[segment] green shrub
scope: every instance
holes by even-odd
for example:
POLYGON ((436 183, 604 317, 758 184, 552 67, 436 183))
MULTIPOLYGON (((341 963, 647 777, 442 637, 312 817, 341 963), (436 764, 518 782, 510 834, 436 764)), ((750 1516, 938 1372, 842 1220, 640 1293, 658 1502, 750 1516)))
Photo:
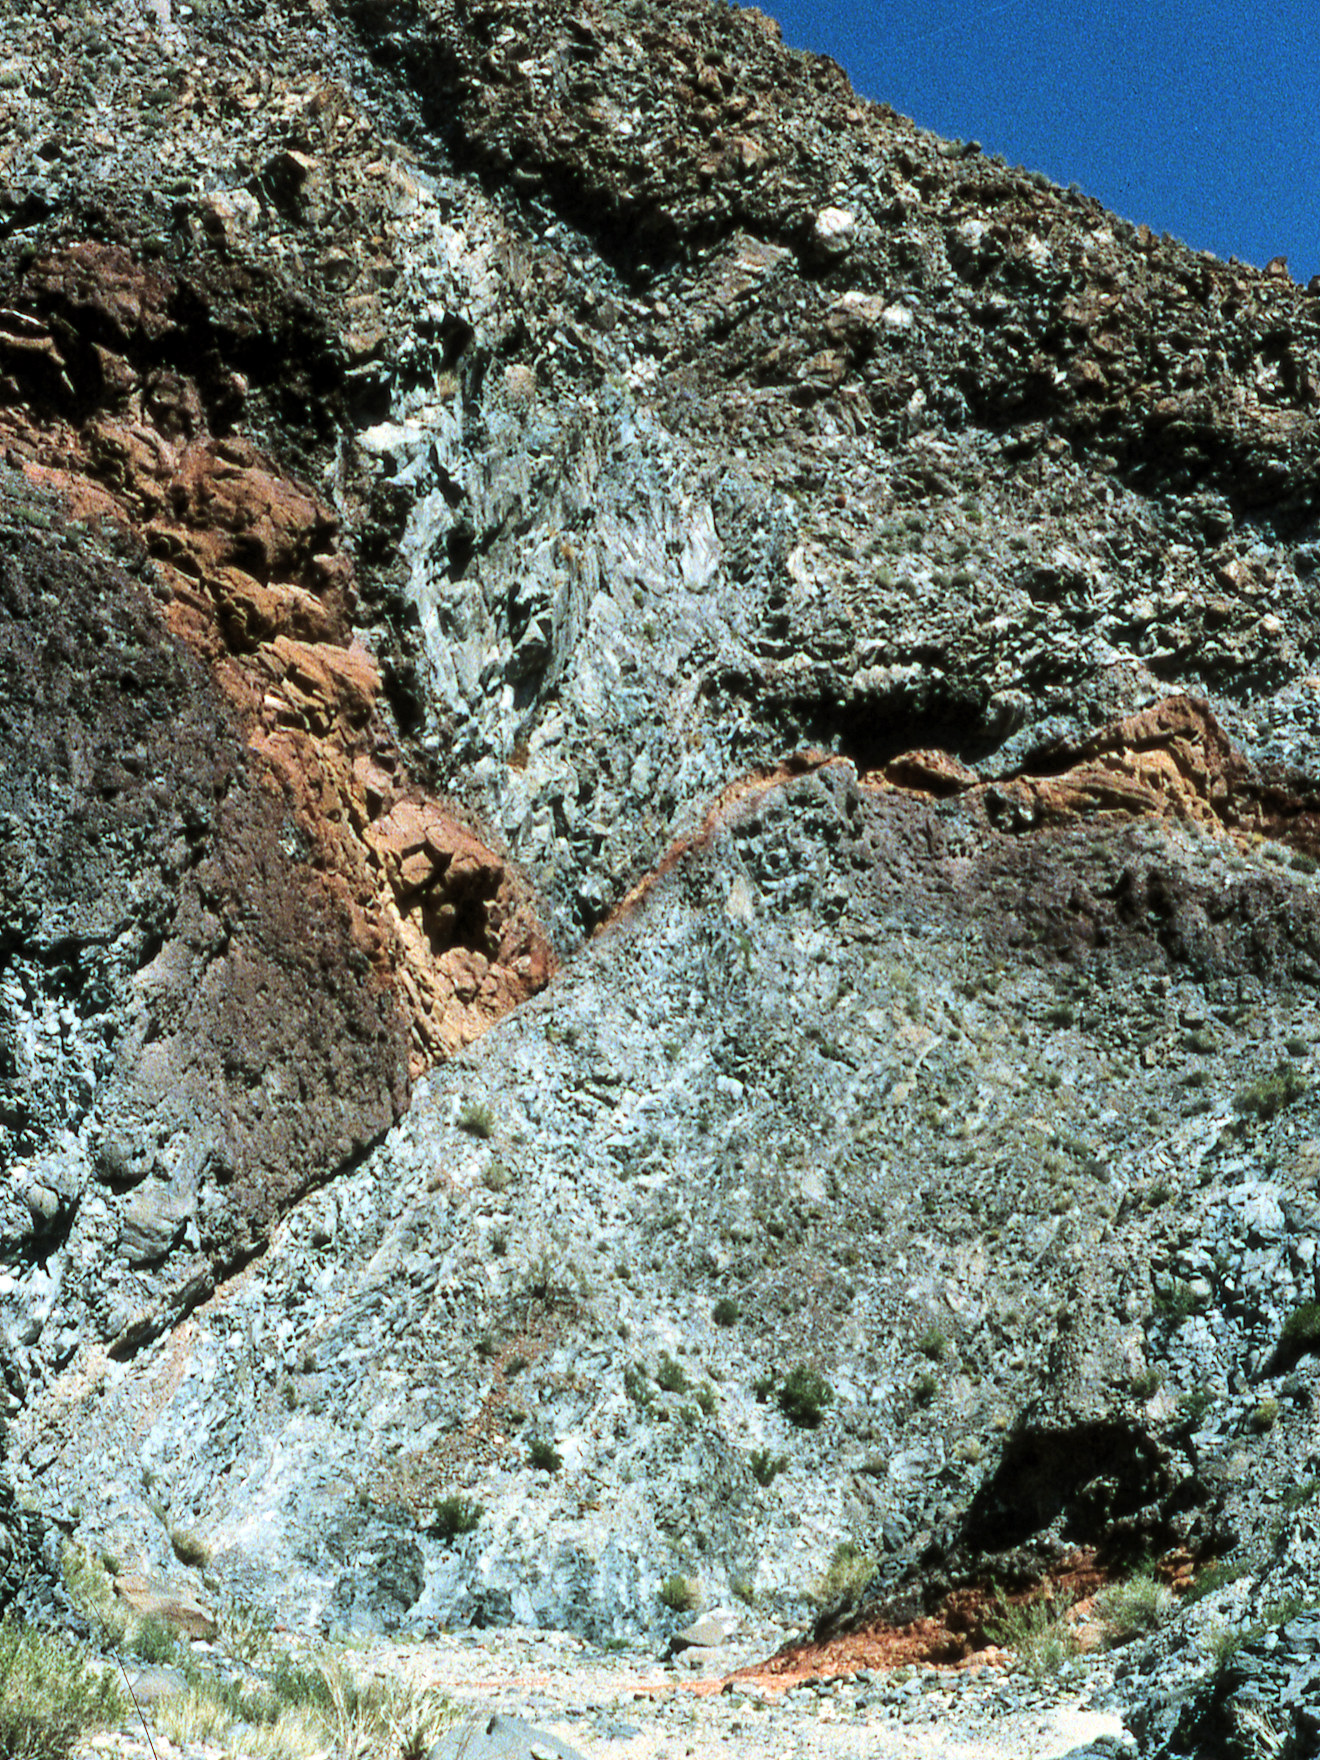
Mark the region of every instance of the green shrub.
POLYGON ((1233 1561, 1215 1561, 1208 1565, 1198 1574, 1182 1596, 1182 1606, 1189 1606, 1248 1574, 1251 1568, 1250 1561, 1245 1558, 1233 1561))
POLYGON ((1305 1354, 1320 1351, 1320 1303, 1310 1302, 1297 1307, 1289 1314, 1282 1328, 1275 1354, 1276 1364, 1289 1365, 1305 1354))
POLYGON ((536 1437, 529 1441, 529 1462, 535 1468, 550 1474, 558 1472, 563 1464, 563 1457, 550 1441, 544 1438, 536 1437))
POLYGON ((1179 1397, 1177 1410, 1180 1418, 1194 1426, 1199 1426, 1201 1420, 1214 1403, 1214 1397, 1209 1389, 1202 1387, 1184 1391, 1179 1397))
POLYGON ((696 1581, 675 1573, 664 1580, 659 1591, 659 1598, 664 1605, 675 1612, 691 1612, 698 1606, 700 1597, 699 1585, 696 1581))
POLYGON ((925 1371, 916 1378, 913 1384, 913 1396, 915 1403, 921 1406, 927 1406, 932 1402, 938 1387, 937 1377, 931 1371, 925 1371))
POLYGON ((1052 1601, 1046 1599, 1017 1605, 1003 1604, 985 1626, 986 1635, 992 1642, 1013 1652, 1016 1665, 1039 1684, 1055 1676, 1078 1652, 1077 1634, 1060 1617, 1052 1601))
POLYGON ((748 1458, 749 1467, 758 1484, 767 1488, 779 1474, 787 1470, 789 1464, 788 1457, 782 1454, 776 1455, 768 1449, 757 1449, 752 1451, 748 1458))
POLYGON ((451 1495, 441 1500, 437 1506, 430 1530, 435 1535, 443 1540, 448 1541, 475 1530, 485 1512, 483 1505, 461 1495, 451 1495))
POLYGON ((264 1664, 272 1653, 274 1645, 274 1618, 266 1610, 240 1599, 225 1602, 218 1615, 220 1643, 231 1658, 249 1663, 264 1664))
POLYGON ((1176 1605, 1172 1591, 1149 1572, 1144 1570, 1125 1581, 1109 1585, 1095 1597, 1095 1613, 1105 1626, 1111 1643, 1122 1643, 1134 1637, 1151 1633, 1170 1617, 1176 1605))
POLYGON ((0 1623, 0 1756, 5 1760, 65 1760, 91 1731, 119 1724, 127 1714, 128 1706, 112 1676, 94 1671, 84 1651, 55 1637, 7 1619, 0 1623))
POLYGON ((827 1605, 842 1601, 855 1602, 875 1574, 874 1560, 854 1542, 845 1541, 836 1546, 828 1568, 812 1587, 810 1595, 819 1605, 827 1605))
POLYGON ((624 1389, 629 1399, 641 1410, 646 1410, 651 1404, 654 1397, 648 1374, 640 1363, 631 1363, 625 1368, 623 1376, 624 1389))
POLYGON ((211 1548, 206 1541, 193 1531, 172 1525, 168 1531, 171 1545, 177 1559, 184 1565, 203 1569, 211 1560, 211 1548))
POLYGON ((948 1354, 948 1342, 943 1333, 937 1328, 931 1327, 918 1342, 918 1351, 932 1362, 942 1362, 948 1354))
POLYGON ((1143 1400, 1150 1399, 1157 1393, 1162 1385, 1162 1376, 1158 1370, 1151 1368, 1132 1378, 1131 1387, 1134 1397, 1143 1400))
POLYGON ((146 1663, 159 1664, 172 1662, 177 1658, 178 1647, 175 1635, 166 1623, 154 1614, 143 1619, 132 1636, 130 1646, 133 1654, 146 1663))
POLYGON ((1262 1434, 1272 1429, 1277 1421, 1280 1411, 1279 1402, 1273 1398, 1265 1398, 1257 1406, 1251 1416, 1250 1422, 1254 1430, 1262 1434))
POLYGON ((458 1113, 457 1122, 458 1128, 481 1139, 489 1139, 494 1133, 495 1123, 493 1110, 488 1103, 476 1101, 470 1101, 465 1103, 458 1113))
POLYGON ((1166 1290, 1156 1290, 1153 1299, 1153 1311, 1156 1316, 1170 1322, 1175 1326, 1179 1325, 1195 1313, 1197 1305, 1195 1293, 1190 1283, 1175 1278, 1166 1290))
POLYGON ((1234 1097, 1234 1109, 1241 1116, 1253 1115, 1263 1119, 1269 1119, 1308 1090, 1308 1085, 1304 1076, 1290 1062, 1280 1062, 1272 1072, 1239 1089, 1234 1097))
POLYGON ((716 1412, 718 1403, 715 1388, 707 1382, 696 1390, 694 1397, 699 1408, 707 1416, 712 1416, 716 1412))
POLYGON ((482 1174, 482 1182, 486 1189, 496 1194, 501 1194, 507 1190, 511 1182, 511 1175, 502 1162, 492 1160, 482 1174))
POLYGON ((87 1620, 99 1642, 107 1648, 119 1648, 125 1644, 132 1620, 125 1603, 118 1598, 113 1588, 113 1577, 119 1574, 119 1561, 96 1555, 86 1548, 70 1541, 62 1551, 62 1569, 65 1585, 74 1606, 87 1620))
POLYGON ((738 1302, 733 1297, 722 1297, 715 1303, 712 1313, 714 1323, 722 1327, 728 1327, 733 1325, 739 1320, 741 1310, 738 1302))
POLYGON ((655 1381, 662 1391, 675 1394, 684 1394, 690 1391, 690 1383, 689 1378, 681 1363, 667 1352, 662 1352, 655 1375, 655 1381))
POLYGON ((759 1403, 765 1403, 775 1390, 776 1378, 773 1373, 766 1373, 755 1378, 752 1383, 752 1390, 759 1403))
POLYGON ((804 1362, 797 1362, 789 1372, 776 1396, 780 1409, 789 1420, 798 1427, 815 1428, 821 1424, 824 1414, 823 1408, 834 1400, 833 1388, 814 1367, 804 1362))

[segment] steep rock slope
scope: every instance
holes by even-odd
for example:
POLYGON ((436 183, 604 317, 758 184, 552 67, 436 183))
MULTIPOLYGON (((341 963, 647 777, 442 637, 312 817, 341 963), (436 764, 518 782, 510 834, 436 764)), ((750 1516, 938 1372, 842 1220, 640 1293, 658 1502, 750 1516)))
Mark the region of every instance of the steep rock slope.
POLYGON ((652 1625, 672 1571, 794 1611, 840 1539, 884 1557, 866 1618, 905 1619, 988 1567, 1028 1578, 1080 1548, 1112 1564, 1149 1547, 1208 1555, 1266 1529, 1273 1494, 1313 1474, 1309 1356, 1279 1351, 1289 1316, 1315 1300, 1314 1100, 1317 303, 1285 274, 1216 262, 858 99, 833 64, 785 51, 765 17, 719 5, 208 4, 120 1, 79 19, 40 4, 1 21, 0 386, 16 749, 41 698, 82 733, 15 791, 18 848, 40 822, 35 779, 67 767, 75 864, 5 892, 12 1188, 6 1249, 15 1470, 26 1492, 88 1535, 163 1564, 168 1513, 212 1538, 220 1583, 333 1624, 532 1617, 602 1634, 652 1625), (145 1086, 133 1027, 155 1008, 221 1125, 218 1148, 145 1086), (270 976, 228 978, 229 928, 187 930, 211 861, 230 868, 270 976), (128 720, 120 624, 155 658, 148 703, 179 695, 169 751, 128 720), (79 829, 108 796, 78 754, 95 743, 137 840, 119 868, 79 829), (73 894, 134 901, 72 943, 29 926, 73 874, 73 894), (61 633, 45 555, 65 574, 88 639, 61 633), (402 1056, 421 1082, 408 1117, 361 1158, 402 1102, 402 1056), (532 900, 569 961, 542 1001, 526 1002, 555 970, 532 900), (217 971, 215 1012, 188 1014, 199 970, 217 971), (222 751, 228 794, 189 816, 222 751), (487 1509, 465 1538, 454 1496, 487 1509), (133 1312, 96 1305, 117 1276, 133 1312))

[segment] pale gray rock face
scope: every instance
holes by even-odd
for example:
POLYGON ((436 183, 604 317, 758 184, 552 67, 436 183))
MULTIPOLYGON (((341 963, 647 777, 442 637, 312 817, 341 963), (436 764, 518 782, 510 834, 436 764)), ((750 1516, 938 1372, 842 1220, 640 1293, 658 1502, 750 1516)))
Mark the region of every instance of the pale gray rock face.
MULTIPOLYGON (((193 682, 135 696, 101 624, 112 576, 80 574, 39 496, 2 530, 17 657, 46 651, 24 622, 30 581, 53 581, 69 654, 5 698, 14 753, 49 708, 52 761, 6 768, 0 847, 0 1075, 9 1181, 0 1187, 0 1347, 19 1487, 84 1538, 163 1571, 174 1525, 205 1536, 217 1586, 323 1632, 404 1634, 442 1623, 513 1623, 666 1639, 697 1610, 751 1598, 785 1623, 815 1616, 837 1547, 858 1545, 876 1568, 863 1610, 921 1612, 960 1571, 1040 1571, 1077 1546, 1238 1554, 1253 1570, 1141 1654, 1130 1695, 1197 1687, 1215 1618, 1266 1622, 1316 1582, 1314 1338, 1287 1333, 1317 1300, 1316 772, 1318 307, 1290 283, 1209 261, 857 100, 830 65, 783 52, 766 20, 719 4, 531 8, 425 0, 179 7, 115 0, 68 30, 69 81, 46 79, 51 19, 37 7, 6 11, 0 303, 5 374, 41 333, 23 282, 33 255, 84 228, 169 269, 177 299, 209 299, 212 420, 254 436, 334 501, 356 564, 356 628, 376 654, 406 756, 482 820, 534 883, 566 963, 551 991, 421 1082, 401 1123, 403 1043, 390 1006, 332 934, 303 972, 305 843, 263 786, 228 893, 202 857, 220 837, 211 776, 247 749, 158 625, 128 645, 193 682), (1061 797, 1048 794, 1096 727, 1183 689, 1205 694, 1254 773, 1211 762, 1212 722, 1172 745, 1093 751, 1061 797), (117 735, 104 778, 86 759, 97 738, 155 702, 153 747, 117 735), (271 1235, 234 1228, 226 1194, 241 1175, 271 1235), (244 914, 281 873, 292 903, 269 924, 244 914), (88 835, 107 798, 131 814, 122 837, 88 835), (233 956, 234 924, 264 949, 255 966, 233 956)), ((0 1524, 6 1600, 36 1553, 20 1520, 0 1524)), ((161 585, 137 553, 113 590, 139 614, 161 585)), ((1313 1677, 1306 1626, 1286 1638, 1287 1690, 1313 1677)), ((5 424, 32 416, 3 378, 5 424)))
MULTIPOLYGON (((1248 909, 1191 965, 1166 962, 1147 919, 1106 918, 1108 946, 1068 961, 1014 958, 1014 944, 1044 945, 1082 872, 1159 870, 1190 925, 1224 893, 1213 844, 1172 827, 1081 831, 1045 850, 960 808, 864 787, 839 762, 744 790, 681 861, 577 957, 551 990, 420 1085, 407 1117, 372 1155, 334 1180, 334 1230, 318 1192, 288 1213, 265 1256, 192 1316, 184 1347, 166 1336, 103 1371, 77 1440, 30 1436, 23 1454, 48 1504, 76 1509, 103 1542, 164 1557, 169 1540, 140 1502, 144 1473, 176 1520, 207 1535, 217 1580, 330 1632, 421 1630, 434 1623, 553 1625, 598 1638, 679 1628, 664 1598, 672 1576, 707 1608, 753 1594, 788 1618, 811 1616, 810 1590, 843 1540, 872 1554, 883 1598, 913 1596, 907 1560, 933 1544, 955 1562, 998 1552, 1041 1560, 1125 1523, 1133 1544, 1211 1544, 1224 1522, 1250 1525, 1249 1494, 1234 1465, 1252 1406, 1242 1390, 1287 1310, 1315 1294, 1298 1183, 1314 1101, 1299 1098, 1246 1154, 1229 1100, 1167 1123, 1190 1067, 1179 1022, 1236 1012, 1259 909, 1248 909), (1184 1240, 1206 1243, 1213 1324, 1180 1297, 1184 1240), (785 1389, 799 1363, 829 1384, 814 1408, 785 1389), (1177 1416, 1189 1394, 1204 1393, 1194 1445, 1177 1416)), ((1282 980, 1258 1006, 1268 1036, 1289 1032, 1305 1005, 1282 980)), ((1301 884, 1291 894, 1299 922, 1316 907, 1301 884)))

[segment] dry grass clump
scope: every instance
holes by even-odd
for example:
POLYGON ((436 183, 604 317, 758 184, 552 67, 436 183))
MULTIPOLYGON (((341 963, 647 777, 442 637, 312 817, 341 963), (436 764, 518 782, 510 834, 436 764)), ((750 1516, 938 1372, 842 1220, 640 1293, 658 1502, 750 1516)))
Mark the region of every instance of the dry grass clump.
POLYGON ((1056 1676, 1079 1653, 1078 1635, 1049 1598, 1017 1605, 1004 1604, 985 1626, 986 1635, 996 1644, 1013 1652, 1015 1666, 1040 1685, 1056 1676))
POLYGON ((129 1708, 113 1677, 94 1668, 84 1650, 57 1637, 6 1619, 0 1623, 0 1760, 66 1760, 89 1732, 121 1723, 129 1708))
POLYGON ((1141 1571, 1124 1581, 1111 1584, 1096 1595, 1094 1606, 1096 1615, 1104 1625, 1110 1643, 1120 1644, 1134 1637, 1152 1633, 1171 1616, 1176 1606, 1176 1600, 1171 1590, 1148 1571, 1141 1571))
POLYGON ((811 1597, 818 1605, 825 1606, 842 1601, 854 1603, 875 1574, 875 1561, 853 1541, 843 1541, 834 1550, 829 1567, 815 1583, 810 1591, 811 1597))
POLYGON ((284 1657, 260 1687, 248 1688, 211 1677, 200 1677, 186 1691, 159 1703, 154 1714, 158 1728, 178 1747, 205 1743, 244 1754, 246 1760, 307 1760, 330 1749, 343 1760, 422 1760, 455 1719, 455 1710, 440 1689, 401 1680, 360 1682, 338 1658, 319 1658, 304 1666, 284 1657))

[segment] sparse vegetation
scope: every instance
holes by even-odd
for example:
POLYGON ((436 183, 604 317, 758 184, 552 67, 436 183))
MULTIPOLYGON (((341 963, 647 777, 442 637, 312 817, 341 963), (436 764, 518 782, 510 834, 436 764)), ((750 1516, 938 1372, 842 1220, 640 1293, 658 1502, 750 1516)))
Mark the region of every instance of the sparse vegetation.
POLYGON ((492 1160, 485 1169, 482 1175, 482 1183, 487 1190, 495 1194, 500 1194, 506 1191, 511 1183, 511 1176, 507 1167, 500 1161, 492 1160))
POLYGON ((1273 1428, 1279 1416, 1280 1409, 1278 1400, 1272 1398, 1266 1398, 1261 1400, 1253 1412, 1250 1421, 1253 1429, 1262 1434, 1273 1428))
POLYGON ((495 1123, 493 1110, 489 1104, 481 1101, 467 1101, 461 1108, 457 1116, 457 1125, 459 1129, 481 1139, 488 1139, 494 1135, 495 1123))
POLYGON ((529 1463, 533 1467, 548 1474, 558 1473, 563 1464, 563 1457, 549 1440, 541 1437, 534 1437, 529 1441, 528 1450, 529 1463))
POLYGON ((767 1488, 779 1474, 787 1470, 789 1465, 788 1456, 781 1454, 776 1455, 769 1449, 760 1448, 752 1451, 748 1461, 749 1467, 758 1484, 767 1488))
POLYGON ((828 1569, 812 1587, 811 1597, 822 1606, 844 1601, 851 1603, 855 1601, 873 1577, 875 1570, 874 1560, 856 1542, 844 1541, 835 1547, 828 1569))
POLYGON ((133 1621, 125 1603, 116 1596, 112 1580, 118 1569, 118 1561, 112 1561, 114 1570, 106 1559, 71 1541, 63 1548, 62 1569, 66 1589, 74 1606, 87 1620, 97 1638, 108 1648, 119 1648, 124 1645, 133 1621))
POLYGON ((1246 1575, 1251 1569, 1249 1559, 1214 1561, 1200 1572, 1182 1596, 1182 1606, 1190 1606, 1246 1575))
POLYGON ((1052 1600, 1043 1599, 1016 1605, 1002 1604, 985 1626, 986 1635, 996 1644, 1013 1652, 1016 1665, 1038 1683, 1051 1679, 1079 1652, 1076 1633, 1059 1614, 1052 1600))
POLYGON ((659 1598, 666 1607, 675 1612, 691 1612, 698 1606, 700 1597, 699 1585, 695 1580, 675 1573, 665 1579, 659 1590, 659 1598))
POLYGON ((1111 1584, 1098 1594, 1094 1603, 1096 1615, 1105 1625, 1110 1642, 1120 1644, 1134 1637, 1154 1631, 1171 1616, 1176 1604, 1172 1591, 1149 1571, 1141 1571, 1122 1582, 1111 1584))
POLYGON ((937 1377, 931 1371, 924 1371, 914 1380, 912 1392, 915 1403, 920 1406, 928 1406, 933 1400, 938 1387, 937 1377))
POLYGON ((1165 1289, 1156 1289, 1153 1299, 1153 1312, 1155 1316, 1176 1326, 1181 1324, 1196 1311, 1197 1304, 1195 1292, 1189 1283, 1175 1278, 1165 1289))
POLYGON ((643 1365, 633 1362, 624 1369, 623 1380, 625 1392, 631 1401, 641 1410, 647 1409, 652 1403, 654 1396, 649 1377, 643 1365))
POLYGON ((1302 1073, 1290 1062, 1280 1062, 1273 1071, 1240 1088, 1234 1096, 1234 1110, 1240 1115, 1269 1119, 1308 1090, 1308 1084, 1302 1073))
POLYGON ((825 1407, 835 1399, 833 1389, 820 1372, 806 1362, 798 1362, 790 1370, 776 1396, 780 1409, 792 1424, 802 1428, 817 1428, 823 1420, 825 1407))
POLYGON ((696 1402, 702 1413, 711 1417, 717 1411, 718 1401, 715 1389, 710 1383, 706 1383, 696 1389, 694 1396, 696 1402))
POLYGON ((918 1349, 923 1356, 936 1363, 944 1361, 949 1348, 947 1339, 939 1329, 931 1327, 918 1342, 918 1349))
POLYGON ((178 1654, 178 1644, 174 1634, 162 1619, 153 1615, 141 1620, 129 1641, 129 1647, 134 1655, 142 1661, 151 1664, 162 1664, 174 1662, 178 1654))
POLYGON ((1289 1366, 1304 1354, 1320 1351, 1320 1302, 1308 1302, 1294 1309, 1288 1316, 1281 1330, 1274 1358, 1279 1366, 1289 1366))
POLYGON ((1134 1376, 1131 1383, 1132 1392, 1137 1399, 1144 1400, 1152 1398, 1161 1388, 1163 1379, 1159 1371, 1153 1368, 1134 1376))
POLYGON ((449 1495, 437 1504, 429 1530, 442 1540, 449 1541, 475 1530, 485 1512, 483 1505, 461 1495, 449 1495))
POLYGON ((1214 1403, 1214 1397, 1210 1390, 1203 1386, 1183 1392, 1178 1398, 1178 1414, 1181 1419, 1194 1427, 1199 1426, 1201 1420, 1214 1403))
POLYGON ((690 1380, 683 1366, 669 1352, 662 1352, 655 1374, 656 1385, 663 1391, 674 1394, 685 1394, 690 1391, 690 1380))
POLYGON ((83 1650, 57 1638, 8 1619, 0 1623, 0 1760, 66 1760, 88 1732, 120 1723, 128 1712, 127 1704, 111 1676, 96 1673, 83 1650))
POLYGON ((386 1760, 422 1760, 456 1716, 452 1705, 436 1687, 419 1687, 399 1678, 361 1684, 338 1661, 324 1660, 305 1668, 283 1657, 266 1681, 255 1688, 214 1676, 199 1677, 185 1692, 158 1704, 154 1718, 167 1737, 180 1748, 204 1744, 259 1760, 304 1760, 330 1749, 351 1760, 371 1755, 386 1760))
POLYGON ((735 1299, 727 1296, 717 1300, 712 1311, 712 1317, 715 1324, 724 1327, 732 1326, 739 1320, 741 1312, 739 1304, 735 1299))
POLYGON ((176 1558, 187 1567, 204 1568, 211 1560, 211 1549, 207 1542, 193 1531, 177 1526, 170 1526, 169 1537, 176 1558))

